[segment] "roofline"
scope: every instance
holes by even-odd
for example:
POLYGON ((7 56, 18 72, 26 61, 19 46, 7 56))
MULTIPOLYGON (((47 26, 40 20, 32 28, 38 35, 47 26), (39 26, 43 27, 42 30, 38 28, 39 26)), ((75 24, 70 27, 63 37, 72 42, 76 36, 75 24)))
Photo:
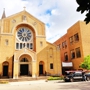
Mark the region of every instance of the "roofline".
MULTIPOLYGON (((20 12, 19 12, 6 17, 7 18, 3 18, 3 20, 14 16, 18 14, 23 12, 24 11, 25 12, 26 12, 38 21, 44 24, 46 24, 40 20, 33 15, 28 12, 25 10, 24 10, 20 12)), ((1 18, 0 20, 2 20, 1 18)))
POLYGON ((55 47, 58 46, 53 43, 51 43, 47 41, 45 42, 55 46, 55 47))

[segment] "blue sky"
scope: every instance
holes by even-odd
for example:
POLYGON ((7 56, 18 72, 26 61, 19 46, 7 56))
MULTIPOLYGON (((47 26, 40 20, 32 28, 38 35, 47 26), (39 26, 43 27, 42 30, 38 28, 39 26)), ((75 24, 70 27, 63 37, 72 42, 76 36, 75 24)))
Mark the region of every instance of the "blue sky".
POLYGON ((76 7, 77 9, 78 5, 75 0, 0 0, 1 5, 0 6, 0 14, 2 17, 3 8, 5 8, 6 16, 9 16, 18 12, 22 11, 24 6, 26 7, 26 11, 27 11, 34 16, 39 19, 43 22, 45 23, 46 27, 46 40, 52 43, 62 36, 66 33, 68 28, 69 28, 75 23, 79 20, 84 20, 85 16, 84 14, 80 14, 80 12, 76 12, 76 7))

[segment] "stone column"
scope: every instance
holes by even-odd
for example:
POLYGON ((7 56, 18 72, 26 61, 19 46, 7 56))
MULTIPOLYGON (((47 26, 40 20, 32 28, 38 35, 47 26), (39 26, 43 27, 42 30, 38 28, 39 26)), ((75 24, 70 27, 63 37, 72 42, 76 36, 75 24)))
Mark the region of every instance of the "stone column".
POLYGON ((13 73, 13 79, 18 79, 18 67, 19 69, 18 64, 18 60, 14 60, 14 64, 13 73))
POLYGON ((3 73, 2 66, 2 62, 0 65, 0 77, 1 79, 3 73))
POLYGON ((32 63, 32 77, 35 78, 37 77, 36 66, 36 60, 33 60, 32 63))

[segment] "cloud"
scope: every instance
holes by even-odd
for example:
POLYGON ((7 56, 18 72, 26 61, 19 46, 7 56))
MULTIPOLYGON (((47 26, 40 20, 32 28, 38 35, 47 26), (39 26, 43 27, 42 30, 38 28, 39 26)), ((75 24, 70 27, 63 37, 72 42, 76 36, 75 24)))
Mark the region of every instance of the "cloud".
POLYGON ((82 14, 82 15, 78 12, 76 12, 76 10, 78 6, 78 5, 75 0, 0 0, 1 5, 0 6, 0 15, 2 15, 3 9, 4 8, 5 8, 6 14, 6 16, 10 16, 11 15, 19 12, 22 11, 24 6, 25 6, 27 11, 34 16, 39 19, 43 22, 45 23, 46 27, 46 37, 47 41, 52 42, 53 42, 62 36, 66 33, 68 28, 70 27, 79 20, 84 20, 85 16, 85 14, 82 14))
POLYGON ((60 11, 58 9, 54 9, 51 11, 52 15, 56 15, 56 16, 60 15, 60 11))

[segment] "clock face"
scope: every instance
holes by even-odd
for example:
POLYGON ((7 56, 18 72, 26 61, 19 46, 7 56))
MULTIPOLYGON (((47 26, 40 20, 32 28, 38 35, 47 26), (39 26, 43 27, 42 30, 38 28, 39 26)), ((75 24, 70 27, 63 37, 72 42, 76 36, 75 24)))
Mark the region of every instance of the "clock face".
POLYGON ((31 32, 28 28, 21 28, 17 31, 17 35, 18 39, 24 42, 26 42, 30 40, 32 35, 31 32))

